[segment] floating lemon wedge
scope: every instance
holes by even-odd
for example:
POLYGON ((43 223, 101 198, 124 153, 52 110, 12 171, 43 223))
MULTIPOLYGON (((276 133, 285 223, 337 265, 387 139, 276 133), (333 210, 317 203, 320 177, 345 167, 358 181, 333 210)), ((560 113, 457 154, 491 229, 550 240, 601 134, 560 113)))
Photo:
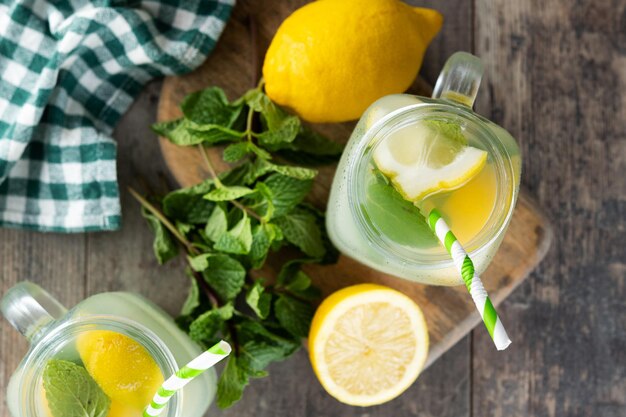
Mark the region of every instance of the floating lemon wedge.
POLYGON ((458 125, 451 123, 430 120, 409 125, 398 130, 378 144, 373 153, 373 158, 377 168, 391 180, 397 190, 409 201, 418 202, 432 194, 457 188, 465 184, 482 170, 487 160, 487 152, 467 145, 467 141, 458 125))
POLYGON ((101 330, 94 330, 81 333, 77 339, 77 349, 85 367, 91 376, 105 393, 109 396, 113 403, 109 417, 116 416, 129 416, 122 410, 133 409, 142 410, 150 401, 154 394, 164 381, 160 368, 147 350, 132 338, 116 332, 101 330))
POLYGON ((428 332, 421 310, 410 298, 399 292, 383 286, 371 284, 362 284, 345 288, 331 295, 322 302, 313 319, 309 336, 309 353, 313 368, 319 380, 328 393, 343 403, 360 406, 369 406, 383 403, 397 397, 413 383, 421 371, 428 352, 428 332))

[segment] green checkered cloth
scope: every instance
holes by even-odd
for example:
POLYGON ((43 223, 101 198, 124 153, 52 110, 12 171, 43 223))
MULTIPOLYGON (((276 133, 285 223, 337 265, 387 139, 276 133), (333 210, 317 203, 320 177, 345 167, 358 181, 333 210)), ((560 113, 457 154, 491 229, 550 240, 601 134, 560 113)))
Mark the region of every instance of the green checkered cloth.
POLYGON ((155 0, 151 1, 81 0, 0 0, 0 225, 55 232, 76 232, 118 229, 121 214, 116 173, 116 145, 111 136, 114 126, 147 81, 164 75, 185 73, 200 65, 213 48, 234 5, 234 0, 155 0))

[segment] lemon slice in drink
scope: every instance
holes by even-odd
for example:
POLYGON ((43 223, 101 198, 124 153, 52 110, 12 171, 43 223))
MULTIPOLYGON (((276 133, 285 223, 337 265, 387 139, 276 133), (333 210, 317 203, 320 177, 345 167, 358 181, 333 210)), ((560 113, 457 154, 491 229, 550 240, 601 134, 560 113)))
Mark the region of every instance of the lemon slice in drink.
POLYGON ((398 396, 413 383, 421 371, 428 352, 428 332, 421 310, 410 298, 399 292, 383 286, 371 284, 361 284, 342 289, 326 298, 315 313, 309 336, 309 354, 315 372, 319 380, 328 393, 343 403, 359 406, 369 406, 384 403, 398 396))
POLYGON ((436 121, 422 121, 402 128, 383 140, 374 150, 373 158, 377 168, 391 180, 397 190, 407 200, 418 202, 432 194, 457 188, 465 184, 482 170, 487 160, 487 152, 467 145, 467 141, 458 125, 451 123, 436 121))

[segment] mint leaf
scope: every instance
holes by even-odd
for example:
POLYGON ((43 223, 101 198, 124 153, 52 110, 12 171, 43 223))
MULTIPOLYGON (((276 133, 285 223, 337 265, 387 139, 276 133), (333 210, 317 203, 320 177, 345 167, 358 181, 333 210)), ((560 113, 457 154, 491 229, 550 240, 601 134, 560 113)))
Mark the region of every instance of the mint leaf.
POLYGON ((201 143, 212 144, 239 140, 244 136, 244 132, 236 131, 220 125, 198 125, 187 119, 178 119, 173 121, 162 122, 156 123, 151 126, 153 131, 159 135, 164 137, 174 144, 181 146, 193 146, 201 143))
POLYGON ((408 201, 391 185, 386 183, 382 179, 368 184, 367 188, 365 205, 367 216, 372 224, 383 234, 398 244, 419 248, 436 246, 438 242, 436 237, 430 230, 425 218, 414 204, 408 201))
POLYGON ((271 362, 283 360, 298 350, 301 346, 300 342, 295 340, 280 336, 272 332, 259 322, 247 319, 237 326, 238 336, 240 345, 239 354, 239 364, 249 375, 257 377, 266 375, 265 369, 271 362))
POLYGON ((326 250, 323 242, 321 233, 315 216, 307 211, 297 208, 290 213, 281 217, 274 219, 274 223, 281 229, 286 239, 305 253, 305 254, 314 258, 320 258, 324 256, 326 250))
POLYGON ((232 254, 246 254, 250 252, 253 238, 252 234, 250 218, 249 218, 244 211, 244 216, 233 228, 222 234, 214 245, 214 249, 220 251, 232 254))
POLYGON ((188 256, 189 266, 195 271, 200 272, 204 271, 208 268, 209 264, 209 259, 215 254, 209 253, 204 253, 194 257, 188 256))
POLYGON ((200 293, 197 281, 191 276, 191 286, 188 293, 187 297, 181 309, 180 316, 186 316, 191 315, 196 308, 200 306, 200 293))
POLYGON ((456 123, 434 120, 427 120, 423 122, 432 130, 443 135, 448 138, 453 140, 459 144, 465 146, 468 142, 467 138, 464 136, 463 131, 460 125, 456 123))
POLYGON ((259 90, 250 90, 244 97, 247 104, 255 111, 260 112, 262 121, 266 129, 264 132, 255 135, 259 141, 260 145, 271 151, 279 149, 283 144, 291 142, 294 140, 300 129, 301 122, 297 116, 290 115, 283 110, 270 100, 264 93, 259 90))
POLYGON ((249 256, 251 260, 251 268, 254 269, 260 268, 264 263, 272 243, 273 241, 281 239, 280 231, 275 225, 268 223, 264 224, 259 224, 254 226, 252 234, 253 239, 249 256))
POLYGON ((146 209, 142 207, 142 215, 148 222, 155 235, 153 243, 153 250, 159 264, 162 264, 178 255, 179 248, 171 234, 161 222, 159 219, 146 209))
POLYGON ((181 146, 189 146, 201 143, 208 145, 214 145, 226 142, 235 142, 240 140, 245 136, 245 132, 235 130, 219 125, 212 124, 200 125, 187 120, 185 120, 185 126, 189 134, 193 139, 193 143, 189 143, 189 144, 173 142, 181 146))
POLYGON ((314 308, 309 304, 295 299, 289 296, 281 294, 275 302, 274 307, 276 317, 281 325, 290 333, 296 337, 303 338, 308 336, 310 325, 314 312, 314 308))
POLYGON ((238 118, 243 108, 243 104, 235 105, 231 105, 228 100, 223 90, 217 87, 210 87, 201 91, 195 92, 188 95, 184 98, 181 104, 181 110, 186 118, 199 125, 216 125, 228 127, 232 127, 238 118))
POLYGON ((217 242, 220 237, 227 231, 227 219, 226 214, 223 208, 219 205, 215 205, 213 211, 208 219, 207 223, 205 227, 205 235, 213 242, 217 242))
POLYGON ((237 199, 241 197, 245 196, 254 192, 255 191, 247 187, 241 186, 226 186, 221 188, 217 188, 204 195, 204 198, 211 201, 227 201, 237 199))
POLYGON ((314 301, 320 298, 321 294, 320 290, 312 285, 310 277, 306 273, 301 270, 301 266, 306 263, 311 263, 316 261, 309 259, 295 259, 285 263, 281 269, 277 281, 277 285, 284 288, 291 293, 303 299, 314 301))
POLYGON ((233 305, 229 303, 221 307, 210 310, 200 315, 190 324, 189 331, 189 336, 196 342, 206 347, 211 345, 219 332, 222 328, 223 324, 233 316, 234 310, 233 305))
POLYGON ((311 166, 324 165, 338 161, 343 151, 343 145, 331 140, 320 134, 305 126, 301 126, 300 130, 294 141, 283 145, 282 149, 278 152, 280 156, 294 163, 311 166))
POLYGON ((223 409, 229 407, 242 398, 243 391, 249 381, 249 377, 246 371, 239 366, 239 360, 236 355, 231 354, 225 367, 219 379, 217 389, 217 406, 223 409))
POLYGON ((287 213, 295 207, 307 196, 311 189, 312 185, 312 180, 301 180, 276 173, 269 176, 263 183, 270 189, 272 196, 272 202, 274 206, 274 217, 280 217, 287 213))
POLYGON ((186 223, 192 224, 205 223, 214 207, 214 203, 210 201, 203 199, 204 195, 214 188, 213 181, 207 180, 199 184, 171 192, 164 197, 162 204, 164 214, 170 218, 186 223))
POLYGON ((209 263, 207 267, 202 273, 205 280, 217 292, 221 299, 226 301, 233 300, 242 289, 246 275, 246 271, 242 265, 236 260, 227 255, 218 254, 208 256, 209 263))
POLYGON ((261 280, 257 280, 253 284, 248 291, 246 295, 246 302, 259 318, 263 319, 267 318, 269 314, 271 303, 272 294, 266 292, 261 280))
POLYGON ((111 401, 83 367, 68 361, 51 359, 46 364, 43 374, 43 385, 48 405, 53 417, 106 417, 109 410, 111 401))
POLYGON ((188 124, 184 119, 178 119, 176 120, 156 123, 151 126, 152 130, 160 136, 165 137, 173 143, 182 146, 192 146, 203 142, 205 139, 198 135, 194 135, 187 130, 188 124))
POLYGON ((270 169, 275 172, 279 173, 285 176, 300 180, 309 180, 315 178, 319 171, 313 169, 301 167, 297 167, 284 165, 280 165, 270 164, 270 169))
POLYGON ((300 120, 295 116, 289 116, 285 115, 284 119, 273 129, 268 126, 268 130, 265 131, 256 135, 260 145, 270 150, 279 150, 283 144, 291 142, 295 139, 300 127, 300 120))

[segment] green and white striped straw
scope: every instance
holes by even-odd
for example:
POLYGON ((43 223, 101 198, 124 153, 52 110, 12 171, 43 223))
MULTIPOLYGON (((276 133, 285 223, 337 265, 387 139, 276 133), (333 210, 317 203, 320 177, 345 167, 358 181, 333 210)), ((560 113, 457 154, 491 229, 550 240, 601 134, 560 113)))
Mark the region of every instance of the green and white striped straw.
POLYGON ((475 270, 473 262, 450 229, 437 209, 433 209, 428 216, 428 222, 431 229, 436 235, 451 256, 456 267, 459 271, 488 331, 498 350, 505 350, 511 343, 511 342, 498 315, 485 290, 481 280, 475 270))
POLYGON ((226 341, 222 340, 216 344, 190 362, 165 381, 154 396, 150 405, 144 410, 143 417, 155 417, 161 414, 169 401, 174 394, 198 376, 210 368, 229 355, 231 351, 231 347, 226 341))

